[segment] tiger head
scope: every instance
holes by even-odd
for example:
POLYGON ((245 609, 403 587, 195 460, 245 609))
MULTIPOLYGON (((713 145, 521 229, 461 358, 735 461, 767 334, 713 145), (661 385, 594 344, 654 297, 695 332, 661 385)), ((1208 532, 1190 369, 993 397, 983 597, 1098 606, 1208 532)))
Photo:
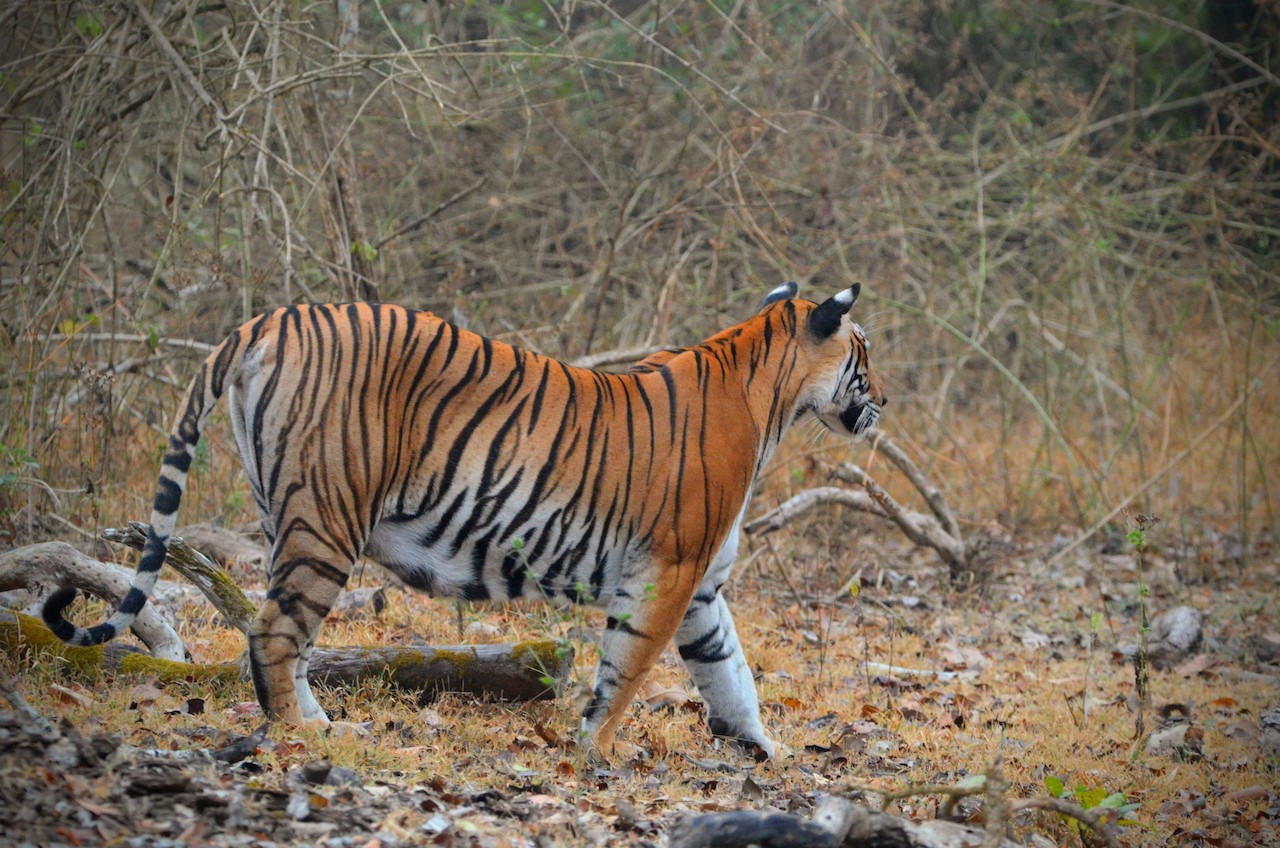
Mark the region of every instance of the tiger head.
POLYGON ((809 411, 828 429, 836 433, 866 434, 876 425, 885 402, 882 379, 869 360, 869 343, 862 328, 848 315, 860 293, 860 283, 840 292, 820 304, 794 299, 798 288, 795 282, 788 282, 772 291, 765 299, 764 308, 781 301, 791 301, 795 306, 797 322, 796 332, 810 356, 810 377, 800 396, 796 417, 809 411))

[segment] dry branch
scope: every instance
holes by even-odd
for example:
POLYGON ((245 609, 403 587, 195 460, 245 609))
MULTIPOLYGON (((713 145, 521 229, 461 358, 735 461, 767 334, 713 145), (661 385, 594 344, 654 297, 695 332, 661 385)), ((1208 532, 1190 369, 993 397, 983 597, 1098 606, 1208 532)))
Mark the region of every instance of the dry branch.
POLYGON ((882 432, 870 436, 874 448, 898 468, 921 494, 933 515, 925 514, 903 507, 860 467, 851 463, 843 463, 831 473, 835 478, 860 486, 862 491, 833 487, 818 487, 801 492, 767 513, 747 523, 744 528, 749 534, 777 530, 821 504, 834 503, 891 520, 915 543, 934 549, 948 565, 953 579, 969 571, 971 553, 961 537, 959 524, 941 492, 900 447, 882 432))
POLYGON ((627 349, 603 351, 597 353, 584 355, 573 360, 572 364, 578 367, 590 369, 599 369, 617 365, 637 362, 668 348, 664 346, 647 345, 639 347, 627 349))
POLYGON ((750 521, 743 528, 749 533, 766 533, 780 529, 802 515, 822 504, 834 503, 887 518, 888 514, 866 493, 838 487, 816 487, 799 493, 764 515, 750 521))
MULTIPOLYGON (((861 485, 875 502, 900 529, 915 543, 932 548, 946 561, 955 575, 967 568, 967 554, 962 541, 945 530, 941 518, 920 513, 901 506, 873 479, 860 467, 851 463, 843 463, 832 474, 843 481, 861 485)), ((954 525, 954 518, 949 519, 954 525)))
MULTIPOLYGON (((166 562, 200 590, 231 626, 245 633, 257 612, 256 607, 223 570, 201 552, 191 547, 181 537, 175 536, 170 539, 166 562)), ((142 522, 131 521, 128 528, 107 528, 101 534, 104 539, 142 550, 150 526, 142 522)))
MULTIPOLYGON (((92 559, 65 542, 47 542, 15 549, 0 554, 0 591, 23 589, 32 594, 28 609, 33 613, 54 590, 63 586, 71 586, 117 605, 124 596, 132 583, 133 573, 123 568, 92 559)), ((180 661, 186 657, 186 650, 179 636, 154 605, 145 606, 131 629, 148 647, 154 656, 169 660, 180 661)))

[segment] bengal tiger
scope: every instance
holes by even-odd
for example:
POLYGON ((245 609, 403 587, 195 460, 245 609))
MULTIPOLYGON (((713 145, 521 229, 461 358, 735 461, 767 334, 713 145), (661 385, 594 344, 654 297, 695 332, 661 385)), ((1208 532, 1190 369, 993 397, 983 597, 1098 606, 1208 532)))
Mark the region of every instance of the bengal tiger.
POLYGON ((298 305, 279 308, 241 326, 211 353, 186 391, 164 454, 148 535, 132 587, 108 621, 84 629, 62 617, 76 590, 58 589, 43 606, 43 619, 59 638, 80 646, 110 640, 130 626, 156 584, 203 424, 225 391, 235 438, 271 551, 270 588, 248 636, 251 674, 257 698, 267 717, 292 723, 329 721, 308 685, 308 662, 319 630, 359 556, 369 557, 426 593, 474 600, 561 595, 608 609, 592 693, 581 719, 579 741, 607 753, 625 709, 671 638, 707 706, 709 731, 771 757, 778 750, 761 725, 756 688, 724 597, 752 487, 790 425, 807 414, 839 434, 865 433, 876 424, 884 400, 881 381, 869 363, 867 337, 848 315, 861 290, 858 284, 819 304, 797 298, 795 282, 770 291, 757 315, 692 347, 660 352, 623 375, 590 371, 472 333, 429 313, 384 304, 298 305))

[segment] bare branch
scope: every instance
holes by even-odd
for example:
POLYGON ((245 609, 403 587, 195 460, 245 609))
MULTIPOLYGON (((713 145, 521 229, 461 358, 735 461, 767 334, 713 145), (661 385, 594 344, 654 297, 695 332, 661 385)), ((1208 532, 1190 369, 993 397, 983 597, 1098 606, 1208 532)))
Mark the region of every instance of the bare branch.
POLYGON ((891 516, 883 508, 864 492, 854 491, 838 487, 819 487, 800 492, 785 502, 764 515, 745 524, 743 529, 749 533, 767 533, 781 528, 802 515, 823 504, 835 503, 857 510, 871 513, 887 519, 891 516))
POLYGON ((934 549, 951 567, 953 574, 963 570, 967 563, 967 555, 962 541, 948 533, 937 518, 902 507, 874 480, 860 467, 851 463, 844 463, 832 474, 840 479, 860 485, 866 490, 870 497, 899 528, 914 542, 934 549))
POLYGON ((669 349, 665 346, 642 346, 635 348, 605 351, 581 356, 573 360, 572 364, 578 367, 590 369, 598 369, 616 365, 638 362, 654 354, 669 349))
MULTIPOLYGON (((250 623, 257 612, 256 606, 251 602, 225 572, 199 551, 192 548, 180 537, 171 537, 165 561, 202 592, 229 625, 247 634, 250 623)), ((106 528, 101 534, 104 539, 142 550, 150 527, 143 522, 131 521, 128 528, 106 528)))
MULTIPOLYGON (((61 586, 71 586, 117 605, 132 585, 133 573, 122 567, 92 559, 65 542, 48 542, 23 547, 0 554, 0 591, 24 589, 31 593, 32 599, 27 608, 35 613, 50 593, 61 586)), ((143 606, 131 629, 156 657, 177 661, 183 660, 188 654, 183 642, 155 605, 143 606)))
POLYGON ((958 523, 940 489, 929 480, 903 449, 898 446, 884 431, 877 430, 870 436, 869 440, 874 449, 882 453, 897 466, 922 495, 930 508, 940 521, 944 530, 958 541, 962 538, 958 523))

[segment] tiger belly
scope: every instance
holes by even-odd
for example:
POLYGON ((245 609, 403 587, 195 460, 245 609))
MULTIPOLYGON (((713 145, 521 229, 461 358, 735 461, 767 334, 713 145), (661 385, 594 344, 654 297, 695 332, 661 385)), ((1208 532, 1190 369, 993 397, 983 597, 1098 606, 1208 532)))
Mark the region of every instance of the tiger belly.
POLYGON ((529 527, 526 533, 501 538, 494 528, 482 528, 458 537, 458 529, 448 525, 442 532, 439 519, 429 515, 409 520, 384 520, 375 527, 364 549, 364 555, 392 571, 409 585, 430 595, 475 600, 504 600, 525 597, 563 597, 577 603, 607 603, 617 583, 623 560, 621 552, 600 544, 590 528, 552 521, 539 528, 529 527))

